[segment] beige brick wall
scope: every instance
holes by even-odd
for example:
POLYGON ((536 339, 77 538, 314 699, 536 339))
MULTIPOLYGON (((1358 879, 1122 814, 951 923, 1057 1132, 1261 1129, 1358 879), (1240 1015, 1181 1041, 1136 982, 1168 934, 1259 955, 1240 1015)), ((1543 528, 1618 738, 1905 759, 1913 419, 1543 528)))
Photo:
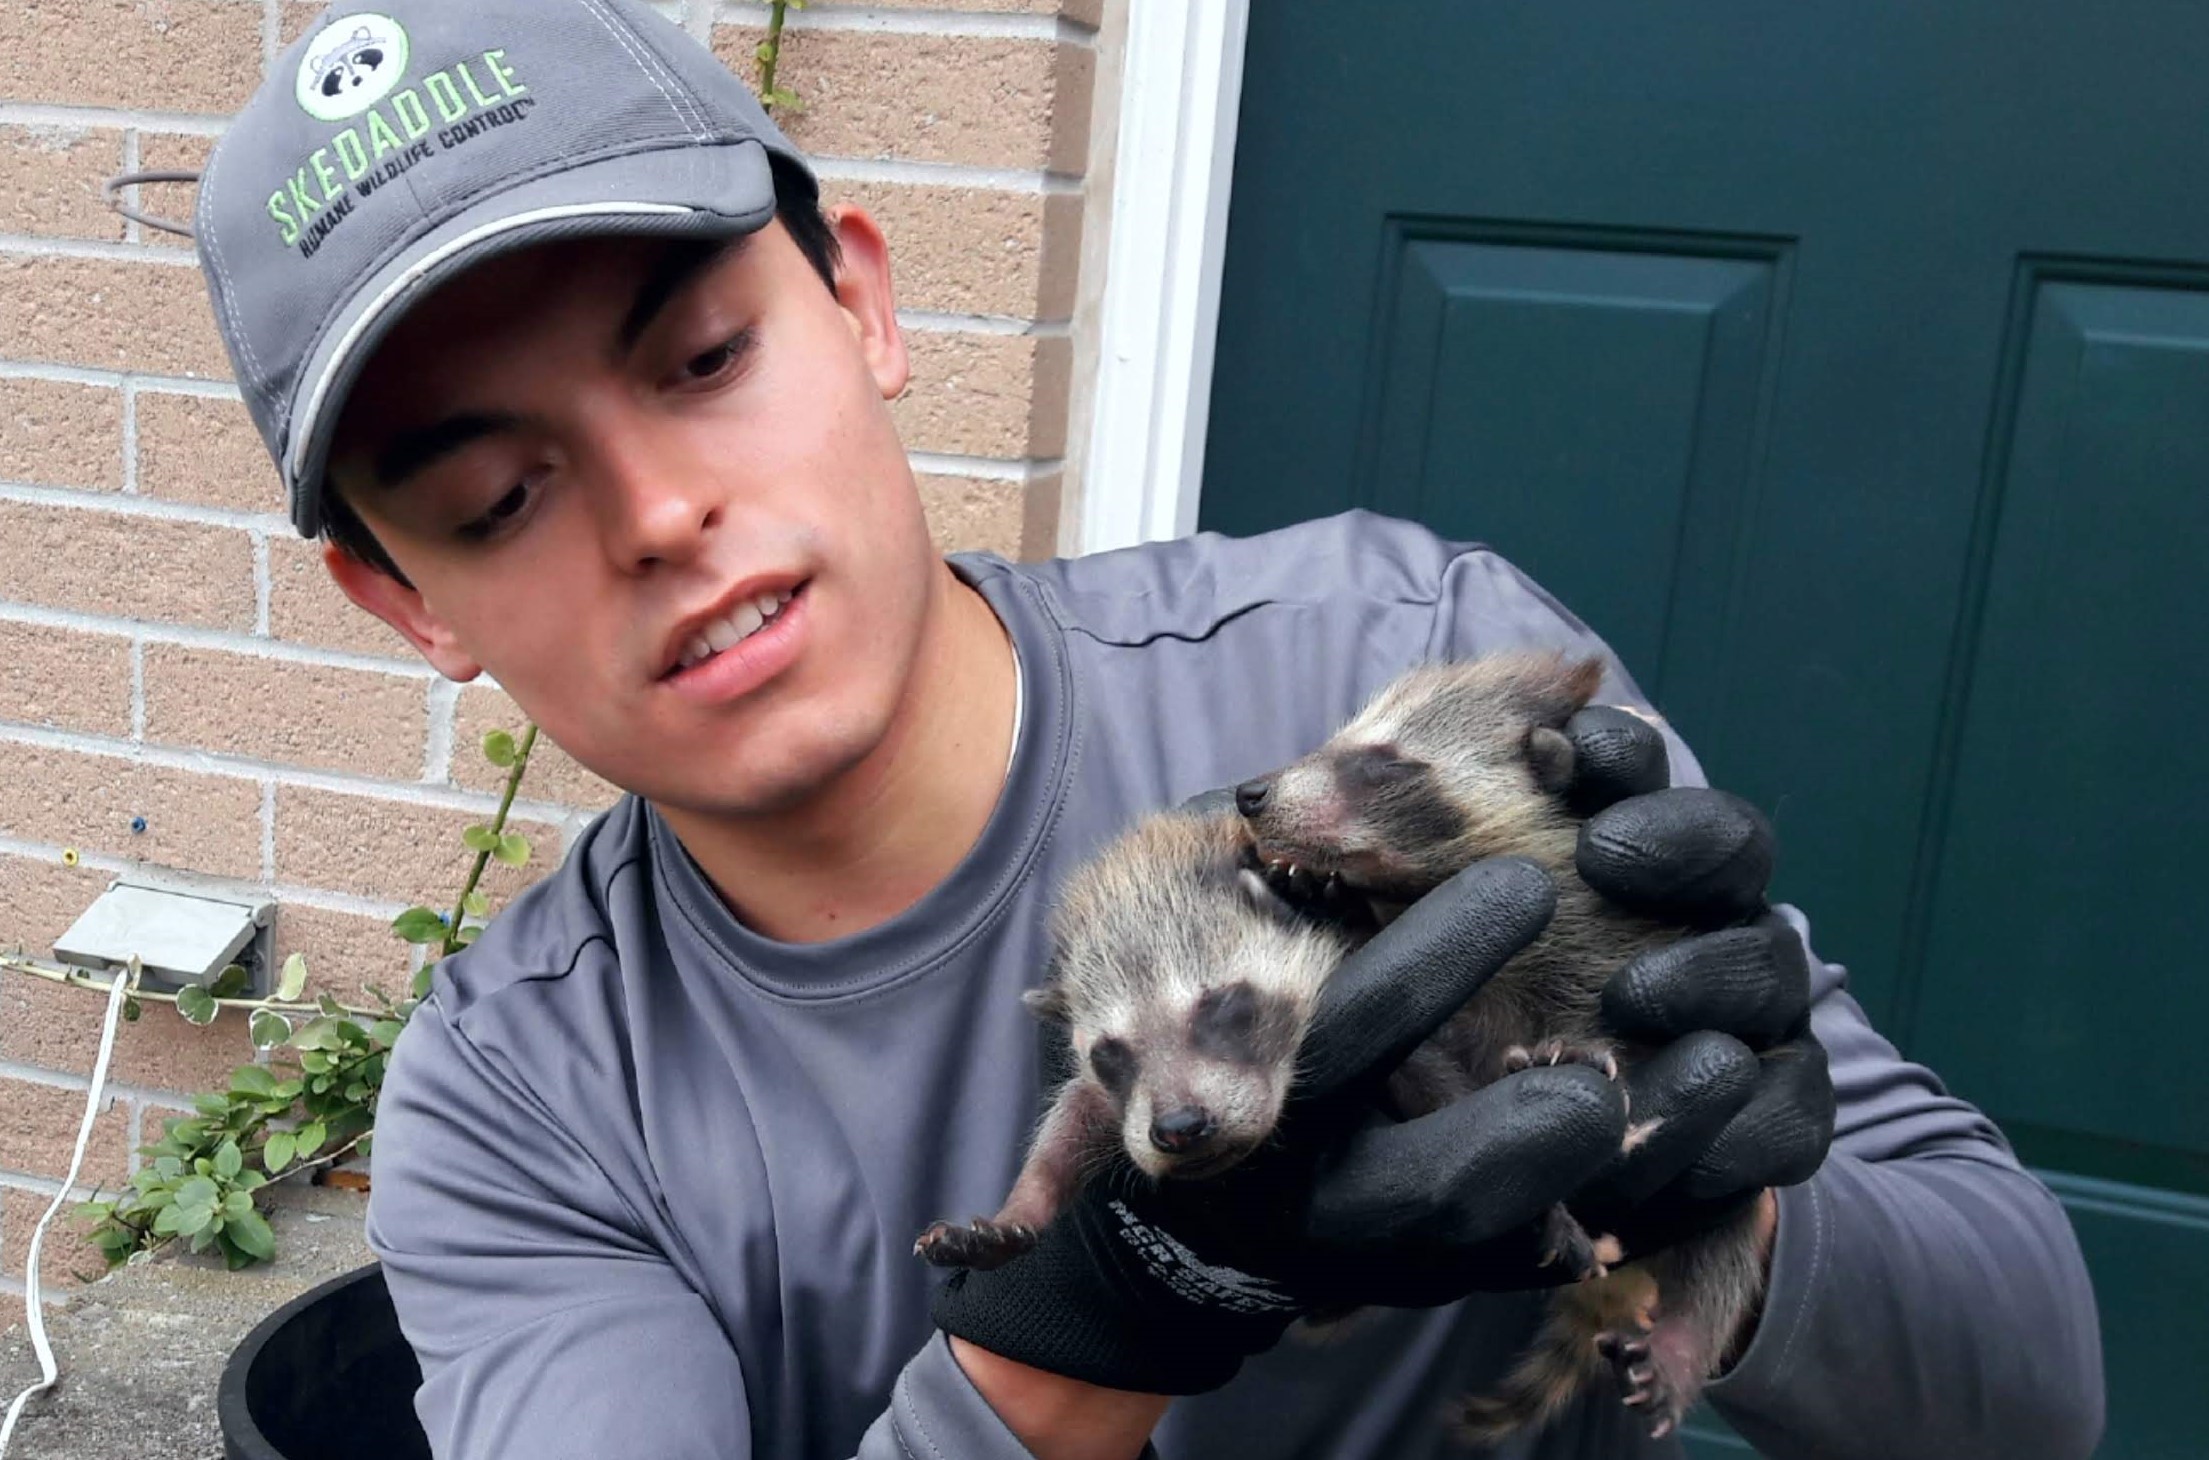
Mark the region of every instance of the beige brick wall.
MULTIPOLYGON (((412 900, 449 901, 465 865, 456 832, 494 807, 500 782, 476 751, 485 730, 521 721, 497 688, 443 683, 388 629, 346 604, 282 515, 276 480, 230 378, 188 242, 125 222, 101 203, 100 184, 119 170, 195 168, 280 46, 311 26, 321 6, 293 0, 8 0, 0 6, 0 787, 0 948, 39 956, 114 875, 142 867, 184 871, 280 902, 276 947, 308 955, 315 989, 349 997, 402 987, 412 965, 387 925, 412 900), (159 111, 142 110, 147 75, 165 78, 159 111)), ((784 124, 821 163, 826 197, 868 207, 889 236, 915 379, 893 409, 938 543, 1033 558, 1056 551, 1077 335, 1088 160, 1106 0, 820 0, 789 19, 781 78, 806 104, 784 124)), ((0 1293, 18 1293, 30 1227, 64 1171, 99 1036, 99 997, 0 971, 0 1293)), ((155 1007, 122 1032, 84 1184, 114 1184, 131 1170, 133 1145, 251 1052, 235 1021, 200 1032, 155 1007)), ((613 790, 545 742, 515 819, 546 854, 526 875, 499 869, 490 890, 507 895, 541 873, 613 790)), ((764 5, 660 0, 658 7, 750 79, 764 5)), ((191 189, 147 186, 137 201, 164 216, 188 216, 191 189)), ((49 1279, 97 1266, 72 1242, 48 1244, 49 1279)))

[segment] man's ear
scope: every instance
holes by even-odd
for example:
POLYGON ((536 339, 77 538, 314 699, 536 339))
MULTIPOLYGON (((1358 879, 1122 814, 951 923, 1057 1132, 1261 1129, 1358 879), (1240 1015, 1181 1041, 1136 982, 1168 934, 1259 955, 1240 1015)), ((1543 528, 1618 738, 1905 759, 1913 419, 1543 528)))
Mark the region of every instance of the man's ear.
POLYGON ((480 676, 483 667, 461 649, 444 623, 429 609, 418 591, 350 554, 334 542, 323 543, 323 561, 333 580, 353 603, 388 624, 410 643, 441 675, 463 684, 480 676))
POLYGON ((878 225, 864 209, 854 204, 836 204, 824 211, 838 244, 840 256, 835 295, 861 347, 879 391, 886 401, 903 395, 910 378, 909 358, 897 319, 888 245, 878 225))

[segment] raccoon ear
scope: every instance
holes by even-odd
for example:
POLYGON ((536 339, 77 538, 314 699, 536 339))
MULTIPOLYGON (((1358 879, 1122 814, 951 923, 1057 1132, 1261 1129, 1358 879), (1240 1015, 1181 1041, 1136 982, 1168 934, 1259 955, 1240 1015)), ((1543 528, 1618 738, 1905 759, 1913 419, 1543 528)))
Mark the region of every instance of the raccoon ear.
POLYGON ((1070 1009, 1062 989, 1057 984, 1048 984, 1026 991, 1022 996, 1022 1002, 1031 1014, 1043 1022, 1063 1024, 1070 1022, 1070 1009))
POLYGON ((1525 743, 1525 751, 1536 783, 1543 791, 1554 794, 1562 793, 1569 787, 1574 769, 1575 753, 1571 742, 1561 731, 1538 725, 1528 731, 1525 743))

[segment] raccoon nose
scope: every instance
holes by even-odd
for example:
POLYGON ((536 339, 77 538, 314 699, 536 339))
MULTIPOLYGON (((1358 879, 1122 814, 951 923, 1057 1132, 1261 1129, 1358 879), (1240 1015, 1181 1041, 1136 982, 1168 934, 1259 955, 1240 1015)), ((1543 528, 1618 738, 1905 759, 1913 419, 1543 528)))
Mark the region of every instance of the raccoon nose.
POLYGON ((1239 812, 1246 817, 1257 815, 1265 805, 1271 788, 1270 779, 1261 778, 1244 782, 1235 788, 1235 799, 1239 812))
POLYGON ((1151 1141, 1156 1149, 1165 1154, 1181 1154, 1190 1150, 1216 1129, 1216 1123, 1209 1111, 1199 1106, 1184 1106, 1163 1113, 1154 1118, 1150 1134, 1151 1141))

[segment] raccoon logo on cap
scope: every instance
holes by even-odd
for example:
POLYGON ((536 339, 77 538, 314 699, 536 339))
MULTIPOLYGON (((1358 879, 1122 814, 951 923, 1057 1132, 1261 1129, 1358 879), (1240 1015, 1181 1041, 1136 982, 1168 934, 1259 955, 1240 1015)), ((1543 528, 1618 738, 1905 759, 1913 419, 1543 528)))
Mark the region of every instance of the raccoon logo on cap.
POLYGON ((305 49, 295 93, 302 108, 320 121, 338 122, 360 114, 393 91, 405 73, 410 53, 406 31, 392 18, 378 14, 357 14, 337 18, 305 49))

